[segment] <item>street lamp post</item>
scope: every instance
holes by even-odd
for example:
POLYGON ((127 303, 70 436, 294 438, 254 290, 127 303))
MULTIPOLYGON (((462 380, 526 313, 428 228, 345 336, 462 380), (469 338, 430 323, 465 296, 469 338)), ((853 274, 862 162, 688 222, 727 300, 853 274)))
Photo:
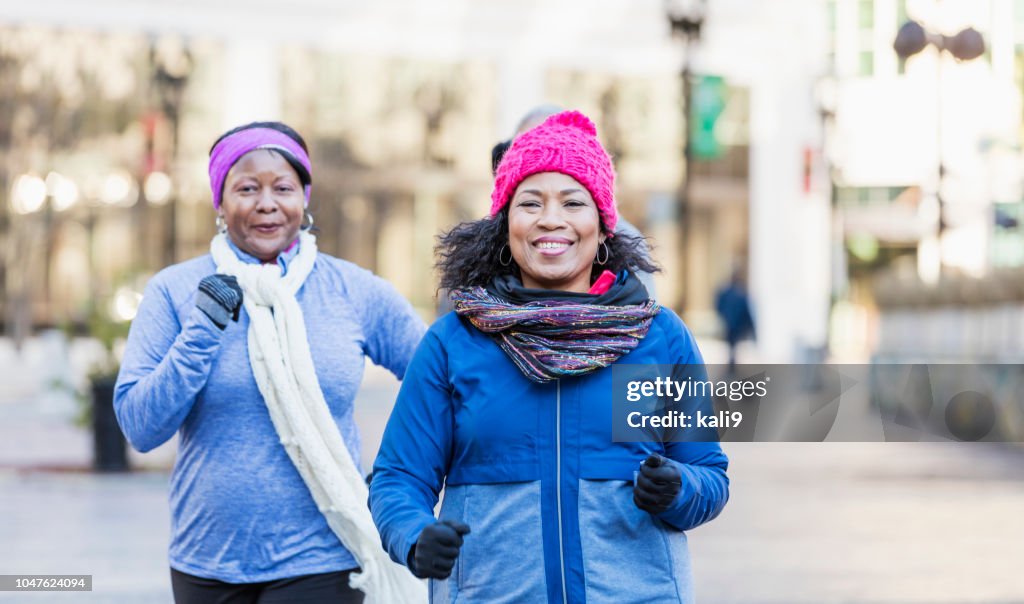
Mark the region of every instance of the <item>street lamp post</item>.
POLYGON ((665 0, 665 10, 673 38, 681 40, 684 51, 683 64, 680 72, 682 87, 681 111, 684 124, 683 173, 677 193, 680 225, 678 252, 679 256, 679 279, 681 292, 678 298, 678 309, 681 314, 685 312, 689 290, 687 264, 688 260, 689 228, 693 154, 692 149, 691 107, 692 87, 692 58, 694 46, 699 42, 707 8, 706 0, 665 0))
MULTIPOLYGON (((160 45, 154 44, 151 51, 151 60, 154 66, 153 83, 163 113, 168 119, 171 139, 170 152, 171 174, 178 176, 177 163, 179 148, 179 128, 184 95, 193 67, 192 57, 187 47, 169 44, 160 45)), ((167 204, 169 216, 166 225, 167 245, 165 249, 165 265, 170 265, 176 262, 177 234, 177 194, 173 192, 167 204)))
POLYGON ((985 43, 981 34, 976 30, 969 27, 952 36, 926 30, 921 24, 913 20, 909 20, 900 27, 893 45, 894 50, 900 59, 904 60, 923 51, 930 44, 938 50, 937 63, 937 88, 936 95, 937 117, 937 152, 938 156, 936 196, 939 214, 937 233, 940 238, 946 227, 944 201, 942 197, 943 182, 947 171, 944 162, 942 146, 942 133, 943 111, 941 86, 942 76, 943 52, 947 52, 957 60, 963 62, 971 61, 983 55, 985 51, 985 43))

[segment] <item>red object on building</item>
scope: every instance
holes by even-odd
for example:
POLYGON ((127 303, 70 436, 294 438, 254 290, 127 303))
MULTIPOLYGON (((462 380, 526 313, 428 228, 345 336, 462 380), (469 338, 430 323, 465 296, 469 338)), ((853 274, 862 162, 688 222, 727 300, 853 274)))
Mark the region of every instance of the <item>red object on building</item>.
POLYGON ((158 112, 151 111, 147 113, 141 118, 141 122, 145 145, 142 166, 142 174, 147 175, 162 168, 162 163, 156 152, 156 143, 157 131, 161 117, 158 112))
POLYGON ((811 191, 812 179, 814 163, 814 150, 809 146, 805 146, 803 152, 803 190, 804 194, 809 194, 811 191))

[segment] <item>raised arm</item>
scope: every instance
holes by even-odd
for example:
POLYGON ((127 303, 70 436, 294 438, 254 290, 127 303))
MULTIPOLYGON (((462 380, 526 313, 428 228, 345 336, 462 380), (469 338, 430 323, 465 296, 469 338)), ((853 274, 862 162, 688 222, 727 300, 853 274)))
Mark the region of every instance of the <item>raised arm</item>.
POLYGON ((164 443, 174 435, 192 408, 198 394, 205 386, 225 328, 240 329, 229 320, 236 314, 241 301, 241 290, 237 290, 237 300, 225 289, 223 276, 212 276, 204 279, 197 293, 197 302, 182 327, 162 279, 157 275, 147 286, 137 315, 131 326, 124 356, 115 389, 114 405, 119 424, 133 447, 141 452, 146 452, 164 443))

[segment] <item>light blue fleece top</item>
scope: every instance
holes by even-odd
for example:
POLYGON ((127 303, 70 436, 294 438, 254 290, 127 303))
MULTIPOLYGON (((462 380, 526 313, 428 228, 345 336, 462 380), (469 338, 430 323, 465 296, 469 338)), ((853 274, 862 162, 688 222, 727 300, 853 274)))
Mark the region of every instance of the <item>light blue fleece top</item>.
MULTIPOLYGON (((231 322, 223 332, 195 305, 198 282, 216 271, 212 258, 207 255, 166 268, 150 281, 131 329, 115 393, 115 412, 131 446, 145 453, 179 433, 179 452, 170 480, 171 537, 169 553, 171 567, 189 574, 233 583, 254 582, 355 568, 357 563, 332 532, 280 442, 252 373, 247 350, 248 317, 243 308, 238 323, 231 322)), ((353 459, 359 464, 360 438, 353 420, 353 401, 361 380, 366 356, 401 379, 426 326, 390 284, 352 263, 319 253, 312 271, 296 296, 303 313, 316 373, 328 405, 353 459)), ((277 260, 284 269, 297 253, 298 245, 277 260)), ((232 246, 238 257, 249 264, 260 261, 232 246)))

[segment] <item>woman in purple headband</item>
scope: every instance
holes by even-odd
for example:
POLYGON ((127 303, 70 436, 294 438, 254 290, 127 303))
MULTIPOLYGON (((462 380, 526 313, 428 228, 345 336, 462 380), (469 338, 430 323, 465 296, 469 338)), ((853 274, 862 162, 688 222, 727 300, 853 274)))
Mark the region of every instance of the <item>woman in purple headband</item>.
POLYGON ((171 573, 175 602, 425 602, 425 585, 385 554, 366 505, 368 494, 359 465, 359 434, 353 420, 353 403, 367 357, 402 378, 425 327, 409 305, 388 283, 351 263, 318 252, 309 210, 312 170, 305 141, 294 130, 276 121, 236 127, 219 138, 210 151, 209 173, 218 232, 207 255, 169 267, 151 279, 130 333, 114 399, 119 423, 133 446, 143 453, 178 435, 178 457, 171 478, 171 573))

